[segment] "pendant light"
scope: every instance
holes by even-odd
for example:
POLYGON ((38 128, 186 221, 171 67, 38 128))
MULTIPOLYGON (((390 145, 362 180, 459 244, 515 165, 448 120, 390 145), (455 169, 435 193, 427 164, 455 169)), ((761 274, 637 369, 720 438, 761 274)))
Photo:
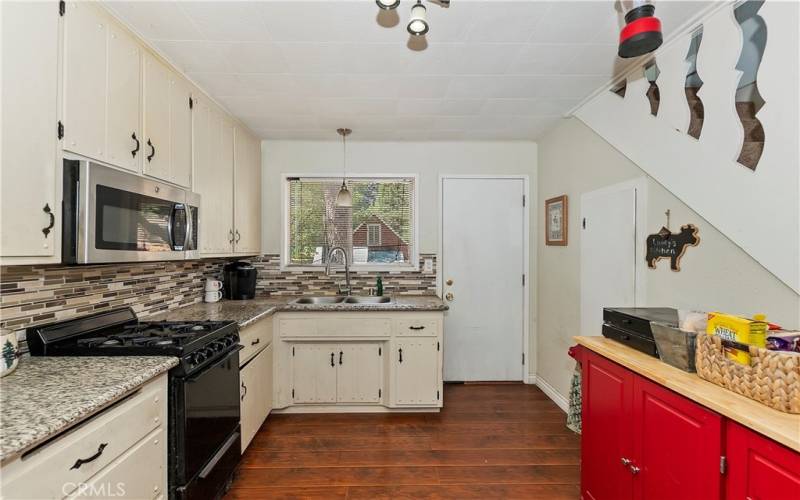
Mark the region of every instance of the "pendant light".
POLYGON ((337 195, 335 203, 337 207, 352 207, 352 203, 353 201, 351 192, 348 189, 346 183, 346 137, 351 134, 352 130, 348 128, 338 128, 337 133, 342 137, 343 145, 343 179, 341 187, 337 195))
POLYGON ((400 4, 400 0, 376 0, 377 6, 383 10, 393 10, 397 8, 400 4))
POLYGON ((410 20, 407 26, 407 29, 410 34, 414 36, 420 36, 424 35, 428 32, 429 28, 427 21, 427 14, 426 7, 423 5, 421 0, 417 0, 417 3, 412 7, 410 20))

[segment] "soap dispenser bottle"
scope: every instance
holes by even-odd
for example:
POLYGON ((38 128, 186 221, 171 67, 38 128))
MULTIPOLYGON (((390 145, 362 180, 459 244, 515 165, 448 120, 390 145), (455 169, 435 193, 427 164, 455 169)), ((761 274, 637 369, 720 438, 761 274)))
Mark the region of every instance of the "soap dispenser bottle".
POLYGON ((376 295, 379 296, 383 296, 384 289, 383 288, 382 276, 378 274, 377 278, 376 287, 376 295))

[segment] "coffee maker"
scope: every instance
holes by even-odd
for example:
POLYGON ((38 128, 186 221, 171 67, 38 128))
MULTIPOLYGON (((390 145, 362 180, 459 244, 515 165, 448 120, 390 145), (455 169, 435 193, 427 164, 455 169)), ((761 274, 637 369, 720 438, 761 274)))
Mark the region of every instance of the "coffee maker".
POLYGON ((223 294, 224 298, 231 300, 245 300, 254 298, 257 278, 257 269, 248 262, 240 261, 235 261, 224 266, 223 271, 223 282, 224 280, 223 294))

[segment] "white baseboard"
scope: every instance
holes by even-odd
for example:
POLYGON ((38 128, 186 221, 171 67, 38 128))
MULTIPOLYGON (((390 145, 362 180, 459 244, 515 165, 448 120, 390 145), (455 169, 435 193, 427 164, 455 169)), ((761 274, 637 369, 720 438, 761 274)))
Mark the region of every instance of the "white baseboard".
POLYGON ((534 374, 529 374, 527 379, 524 382, 524 383, 532 385, 536 385, 537 381, 537 376, 534 374))
POLYGON ((554 402, 566 413, 568 412, 569 404, 567 397, 562 395, 551 385, 539 376, 532 376, 535 381, 534 383, 554 402))

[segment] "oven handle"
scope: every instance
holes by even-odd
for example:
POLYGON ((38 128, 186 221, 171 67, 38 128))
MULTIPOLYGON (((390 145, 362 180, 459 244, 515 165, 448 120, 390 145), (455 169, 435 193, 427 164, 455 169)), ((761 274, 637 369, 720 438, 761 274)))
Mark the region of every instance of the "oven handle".
POLYGON ((199 476, 200 479, 204 479, 208 476, 225 454, 239 439, 240 433, 237 431, 230 436, 225 443, 211 459, 207 465, 200 471, 199 476))

